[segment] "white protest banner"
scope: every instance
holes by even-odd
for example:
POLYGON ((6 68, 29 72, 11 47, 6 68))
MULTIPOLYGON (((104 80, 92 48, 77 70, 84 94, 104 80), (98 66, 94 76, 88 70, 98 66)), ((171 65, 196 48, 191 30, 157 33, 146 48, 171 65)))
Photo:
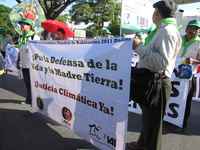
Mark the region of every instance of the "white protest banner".
MULTIPOLYGON (((184 117, 186 105, 187 96, 188 94, 189 80, 187 79, 180 79, 173 76, 172 79, 172 91, 170 99, 167 104, 166 109, 164 120, 170 123, 182 128, 183 126, 184 117)), ((140 108, 138 104, 137 105, 134 101, 130 101, 129 104, 129 111, 132 112, 139 114, 141 114, 142 113, 140 108)))
POLYGON ((122 33, 137 32, 143 30, 149 29, 152 25, 152 17, 153 11, 152 2, 149 0, 141 0, 122 0, 122 5, 121 22, 121 27, 122 33))
POLYGON ((31 41, 29 44, 31 62, 30 67, 32 90, 33 108, 37 111, 47 116, 72 130, 79 135, 100 149, 105 150, 125 150, 125 139, 127 126, 128 112, 128 105, 130 80, 130 68, 131 52, 131 39, 103 39, 101 40, 89 40, 61 42, 63 41, 31 41))

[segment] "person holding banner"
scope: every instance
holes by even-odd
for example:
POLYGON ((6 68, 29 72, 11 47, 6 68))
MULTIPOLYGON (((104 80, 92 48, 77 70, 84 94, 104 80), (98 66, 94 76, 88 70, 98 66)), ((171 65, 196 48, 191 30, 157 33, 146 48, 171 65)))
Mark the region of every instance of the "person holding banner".
MULTIPOLYGON (((178 64, 184 64, 192 66, 192 71, 190 71, 194 74, 197 73, 197 67, 200 63, 200 37, 198 36, 200 32, 200 21, 196 20, 191 20, 188 24, 185 31, 186 32, 185 36, 182 37, 182 47, 180 53, 179 52, 181 62, 178 64)), ((191 106, 192 100, 193 95, 195 91, 195 80, 193 76, 190 81, 189 88, 189 90, 187 98, 185 115, 183 124, 183 128, 187 128, 187 124, 190 113, 191 106)))
POLYGON ((135 51, 135 50, 137 47, 137 45, 144 44, 144 38, 145 40, 143 33, 141 33, 137 32, 134 37, 133 39, 132 46, 132 51, 133 49, 132 54, 131 67, 136 67, 137 64, 139 60, 139 56, 135 51))
MULTIPOLYGON (((139 55, 135 52, 135 48, 136 49, 138 45, 144 44, 144 39, 146 38, 143 38, 143 34, 138 32, 137 32, 134 37, 133 39, 132 46, 132 51, 133 49, 132 53, 131 68, 131 77, 134 72, 135 71, 133 71, 135 67, 136 67, 139 60, 139 55)), ((129 101, 132 101, 133 99, 133 87, 134 89, 133 84, 133 80, 131 80, 130 85, 130 90, 129 101)))
MULTIPOLYGON (((162 128, 162 124, 167 100, 169 99, 171 92, 171 83, 170 79, 175 66, 176 57, 181 47, 181 37, 179 32, 177 28, 176 21, 174 17, 175 13, 177 7, 175 2, 172 0, 162 0, 153 4, 154 9, 155 8, 152 19, 155 24, 157 28, 151 32, 145 40, 144 46, 139 46, 136 50, 140 57, 137 67, 141 69, 148 70, 148 72, 160 73, 161 84, 160 91, 159 95, 157 99, 158 103, 153 107, 150 105, 139 104, 142 110, 142 130, 137 142, 128 143, 128 150, 161 150, 162 128)), ((148 74, 145 75, 148 76, 148 74)))
POLYGON ((30 57, 29 59, 29 54, 27 46, 27 43, 29 39, 33 39, 34 35, 33 24, 33 20, 32 20, 28 18, 23 18, 19 21, 19 25, 21 26, 22 35, 20 35, 20 37, 19 42, 17 47, 18 47, 20 51, 19 52, 19 65, 22 70, 24 81, 26 88, 26 104, 30 104, 30 106, 32 102, 31 87, 30 74, 29 67, 29 63, 30 57))
POLYGON ((66 40, 67 38, 65 36, 65 31, 61 28, 59 28, 53 35, 53 40, 66 40))
POLYGON ((38 36, 42 30, 41 26, 41 22, 46 19, 43 10, 40 5, 38 1, 34 0, 30 0, 32 1, 24 1, 14 6, 9 14, 10 21, 13 26, 13 27, 18 35, 19 33, 19 38, 17 46, 16 46, 19 50, 19 52, 17 64, 17 69, 21 69, 22 71, 23 76, 26 88, 26 102, 27 104, 31 104, 32 100, 31 93, 30 72, 29 71, 30 61, 28 45, 27 46, 28 40, 40 40, 40 37, 38 36))
POLYGON ((41 25, 47 33, 51 33, 51 36, 52 40, 66 40, 71 37, 74 37, 74 33, 68 26, 68 25, 62 22, 57 20, 53 20, 49 19, 50 20, 46 20, 41 23, 41 25))

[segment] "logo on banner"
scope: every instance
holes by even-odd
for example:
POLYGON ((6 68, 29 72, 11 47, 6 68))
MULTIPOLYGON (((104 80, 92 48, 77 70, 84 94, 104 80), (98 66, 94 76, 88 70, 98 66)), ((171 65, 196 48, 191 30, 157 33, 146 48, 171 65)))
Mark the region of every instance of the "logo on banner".
POLYGON ((37 105, 40 110, 43 110, 44 106, 44 105, 43 101, 41 97, 37 97, 36 100, 37 105))
POLYGON ((113 148, 116 147, 116 139, 108 135, 102 131, 102 127, 98 125, 94 124, 89 124, 89 135, 96 141, 100 143, 113 148))
POLYGON ((70 126, 71 125, 70 121, 72 120, 72 112, 70 111, 71 110, 66 107, 63 107, 62 110, 62 115, 64 119, 64 122, 68 125, 70 126))

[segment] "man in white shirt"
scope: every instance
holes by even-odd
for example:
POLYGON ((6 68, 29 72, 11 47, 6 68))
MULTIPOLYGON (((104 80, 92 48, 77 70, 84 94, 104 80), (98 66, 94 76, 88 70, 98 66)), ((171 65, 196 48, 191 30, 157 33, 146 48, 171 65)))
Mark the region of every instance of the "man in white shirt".
POLYGON ((20 37, 18 47, 20 51, 19 52, 20 59, 19 60, 19 65, 22 70, 24 81, 26 88, 26 104, 32 104, 31 86, 30 76, 29 63, 30 59, 29 55, 29 51, 27 47, 27 44, 28 40, 31 40, 35 33, 34 34, 33 25, 33 20, 27 18, 23 18, 19 23, 21 27, 22 35, 20 37))
POLYGON ((172 74, 175 64, 176 57, 181 47, 181 38, 179 33, 177 29, 176 22, 174 16, 176 9, 176 3, 172 0, 162 0, 157 2, 152 6, 155 8, 153 16, 153 21, 157 27, 154 31, 152 31, 146 39, 143 47, 139 46, 136 50, 140 57, 138 64, 138 68, 145 69, 154 72, 162 74, 161 79, 162 84, 161 90, 162 88, 162 99, 161 96, 158 100, 158 104, 154 107, 149 106, 140 104, 142 111, 142 129, 141 134, 136 144, 132 142, 128 144, 128 150, 161 150, 162 128, 163 115, 164 115, 166 103, 170 96, 171 90, 171 83, 170 78, 172 74))
MULTIPOLYGON (((200 21, 196 20, 191 20, 188 24, 185 31, 186 33, 182 38, 182 45, 181 50, 179 54, 180 58, 180 63, 178 64, 184 63, 192 66, 193 73, 194 75, 197 71, 197 67, 200 63, 200 39, 198 35, 199 35, 200 31, 200 21)), ((191 106, 193 94, 194 94, 195 90, 196 83, 195 78, 191 78, 193 79, 189 81, 189 90, 187 98, 185 113, 183 128, 186 128, 187 126, 187 122, 189 118, 191 106)))

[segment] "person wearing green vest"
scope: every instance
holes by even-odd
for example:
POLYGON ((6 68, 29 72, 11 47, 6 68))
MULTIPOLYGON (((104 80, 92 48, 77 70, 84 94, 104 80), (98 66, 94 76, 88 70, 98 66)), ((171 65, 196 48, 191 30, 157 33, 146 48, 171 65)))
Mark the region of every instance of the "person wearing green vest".
MULTIPOLYGON (((167 101, 169 100, 171 92, 171 81, 170 79, 174 69, 175 65, 176 58, 181 47, 181 37, 179 32, 177 28, 176 21, 174 17, 177 6, 173 0, 162 0, 153 4, 154 9, 155 8, 152 19, 157 28, 151 32, 145 40, 144 46, 136 46, 137 48, 135 51, 139 54, 140 58, 137 67, 142 70, 147 70, 150 72, 159 73, 161 81, 160 97, 156 98, 158 103, 153 107, 143 104, 139 104, 142 110, 142 130, 137 142, 131 142, 127 144, 128 150, 161 150, 162 130, 162 123, 167 101)), ((150 74, 145 74, 144 77, 145 78, 150 74)))
POLYGON ((27 45, 28 40, 32 39, 32 38, 34 35, 33 24, 33 20, 27 18, 23 18, 18 22, 21 28, 22 34, 20 35, 17 47, 18 47, 20 51, 19 52, 19 66, 22 70, 22 72, 26 89, 26 101, 25 99, 26 104, 30 104, 32 103, 31 86, 29 64, 29 59, 30 61, 27 45))
POLYGON ((188 24, 185 31, 186 33, 186 35, 182 37, 182 46, 181 50, 179 54, 183 61, 182 63, 190 64, 193 65, 193 72, 196 73, 196 67, 199 63, 200 65, 200 37, 198 36, 200 32, 200 21, 196 20, 193 20, 188 23, 188 24))
MULTIPOLYGON (((198 36, 200 32, 200 21, 198 20, 191 20, 188 24, 185 31, 186 33, 182 38, 182 46, 181 50, 179 54, 180 57, 182 62, 179 63, 184 63, 192 65, 193 74, 194 73, 196 73, 197 69, 197 65, 199 65, 200 63, 200 37, 198 36)), ((190 113, 191 106, 192 100, 193 95, 195 91, 195 86, 196 82, 194 78, 192 76, 192 79, 188 82, 190 82, 189 86, 189 90, 187 98, 185 113, 183 128, 186 128, 190 113)))

